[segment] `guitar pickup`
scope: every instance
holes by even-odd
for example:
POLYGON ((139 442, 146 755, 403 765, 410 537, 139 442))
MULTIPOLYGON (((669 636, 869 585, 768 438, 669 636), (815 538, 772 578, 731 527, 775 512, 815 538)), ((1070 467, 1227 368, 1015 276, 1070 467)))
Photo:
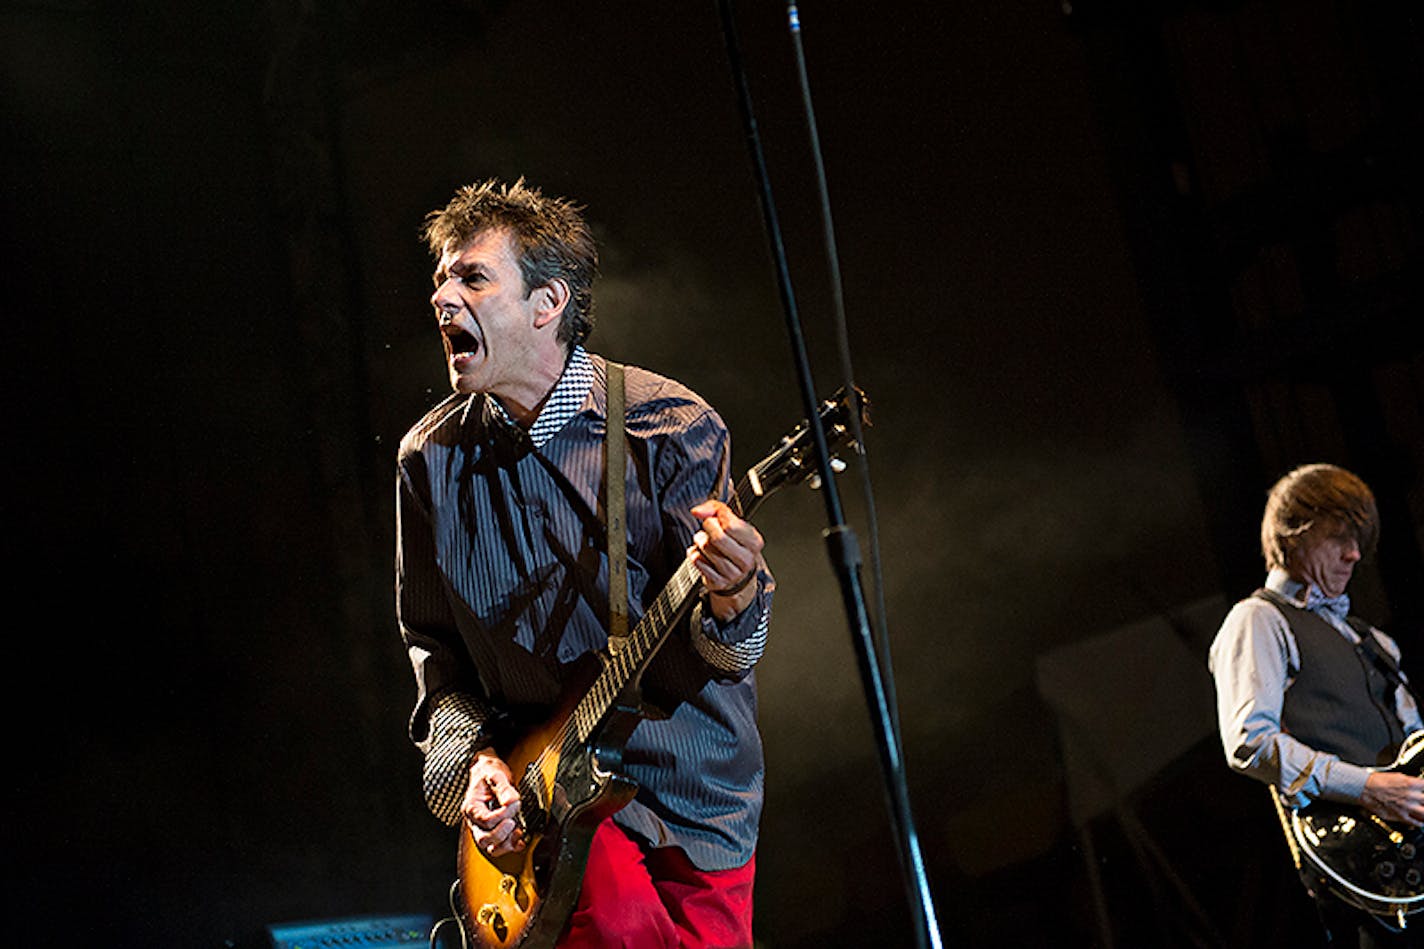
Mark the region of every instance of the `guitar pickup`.
POLYGON ((534 761, 527 766, 519 787, 521 798, 521 806, 517 820, 521 830, 528 834, 541 834, 548 822, 549 803, 546 798, 542 775, 534 761))

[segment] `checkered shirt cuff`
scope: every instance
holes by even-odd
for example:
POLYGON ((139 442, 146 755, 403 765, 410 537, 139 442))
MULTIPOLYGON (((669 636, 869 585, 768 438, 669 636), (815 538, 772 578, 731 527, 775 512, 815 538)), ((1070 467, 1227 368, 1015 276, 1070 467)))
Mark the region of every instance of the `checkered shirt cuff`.
POLYGON ((448 826, 455 826, 461 819, 460 808, 468 785, 470 765, 478 751, 490 745, 491 741, 484 727, 492 717, 488 709, 472 696, 458 692, 446 692, 435 699, 430 712, 430 736, 425 756, 423 774, 423 789, 426 805, 432 814, 448 826))

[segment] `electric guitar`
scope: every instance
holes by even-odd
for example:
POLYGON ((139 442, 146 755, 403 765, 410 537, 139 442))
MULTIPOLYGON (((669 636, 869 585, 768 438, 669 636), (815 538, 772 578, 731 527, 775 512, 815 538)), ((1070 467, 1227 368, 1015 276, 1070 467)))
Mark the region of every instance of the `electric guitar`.
MULTIPOLYGON (((1294 808, 1284 805, 1272 791, 1296 867, 1306 870, 1326 892, 1368 913, 1388 919, 1402 929, 1408 916, 1424 908, 1424 829, 1388 822, 1362 807, 1322 800, 1294 808)), ((1407 738, 1393 764, 1379 770, 1424 777, 1424 732, 1415 732, 1407 738)))
MULTIPOLYGON (((552 717, 501 751, 521 795, 520 816, 526 846, 517 852, 491 858, 475 845, 469 827, 461 826, 457 860, 459 875, 451 891, 451 903, 467 946, 476 949, 529 949, 554 945, 576 904, 593 833, 600 822, 630 802, 638 785, 619 773, 623 746, 639 720, 637 691, 641 674, 702 591, 702 578, 690 559, 684 561, 615 654, 600 649, 583 679, 574 679, 552 717)), ((813 430, 804 422, 739 481, 732 506, 748 517, 774 490, 810 479, 817 486, 813 430)), ((855 445, 848 422, 853 411, 868 425, 868 404, 862 392, 823 402, 817 421, 831 451, 855 445)))

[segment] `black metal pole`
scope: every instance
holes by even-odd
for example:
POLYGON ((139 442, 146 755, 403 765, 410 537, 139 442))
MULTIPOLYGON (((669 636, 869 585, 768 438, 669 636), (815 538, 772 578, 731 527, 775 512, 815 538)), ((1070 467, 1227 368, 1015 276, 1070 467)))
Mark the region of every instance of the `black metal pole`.
MULTIPOLYGON (((891 822, 895 833, 909 902, 914 912, 917 945, 922 949, 943 945, 909 801, 895 712, 888 683, 889 670, 880 669, 860 576, 861 558, 855 533, 845 522, 825 437, 819 426, 811 425, 828 526, 824 532, 828 554, 840 586, 868 706, 873 715, 891 822)), ((814 420, 818 413, 818 403, 772 193, 743 64, 730 0, 718 0, 723 30, 759 191, 759 200, 777 274, 778 283, 806 419, 814 420)), ((794 34, 799 34, 799 14, 793 2, 789 7, 789 22, 794 34)))

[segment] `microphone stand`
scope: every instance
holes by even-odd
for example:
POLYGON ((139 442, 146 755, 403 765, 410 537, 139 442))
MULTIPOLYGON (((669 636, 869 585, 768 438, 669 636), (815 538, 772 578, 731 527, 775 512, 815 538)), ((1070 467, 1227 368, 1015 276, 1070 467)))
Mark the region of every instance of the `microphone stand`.
MULTIPOLYGON (((939 949, 942 943, 907 790, 888 664, 881 668, 860 578, 861 557, 855 533, 845 522, 824 431, 813 423, 818 414, 818 403, 777 216, 729 0, 718 0, 724 37, 738 95, 740 109, 759 188, 759 200, 777 272, 779 288, 805 413, 813 440, 828 524, 823 534, 832 566, 839 582, 867 703, 872 711, 889 810, 910 905, 914 911, 918 949, 939 949)), ((789 24, 799 58, 799 14, 793 0, 788 3, 789 24)), ((850 411, 852 429, 861 447, 858 411, 850 411)), ((815 130, 807 94, 808 115, 814 146, 815 130)), ((850 379, 846 391, 855 398, 850 379)), ((801 76, 805 95, 805 71, 802 65, 801 76)), ((835 273, 835 259, 829 261, 835 273)))

